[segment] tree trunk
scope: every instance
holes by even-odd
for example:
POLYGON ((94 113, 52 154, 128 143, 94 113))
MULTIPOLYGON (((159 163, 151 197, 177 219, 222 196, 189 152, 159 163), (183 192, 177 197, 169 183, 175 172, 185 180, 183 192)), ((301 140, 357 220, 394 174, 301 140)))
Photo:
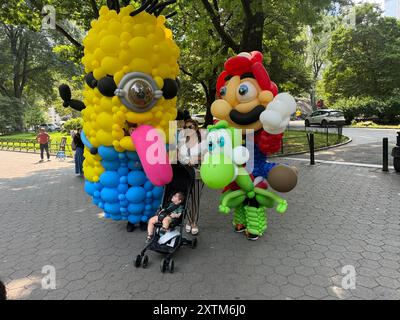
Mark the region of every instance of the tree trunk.
POLYGON ((243 30, 242 37, 240 45, 240 51, 244 52, 258 51, 263 52, 263 39, 264 23, 265 17, 263 9, 263 0, 242 0, 242 5, 244 9, 245 15, 245 25, 243 30))
POLYGON ((211 113, 211 106, 214 101, 215 101, 216 97, 216 86, 215 79, 209 79, 208 84, 208 92, 206 106, 206 114, 204 127, 206 127, 209 125, 213 124, 213 116, 211 113))

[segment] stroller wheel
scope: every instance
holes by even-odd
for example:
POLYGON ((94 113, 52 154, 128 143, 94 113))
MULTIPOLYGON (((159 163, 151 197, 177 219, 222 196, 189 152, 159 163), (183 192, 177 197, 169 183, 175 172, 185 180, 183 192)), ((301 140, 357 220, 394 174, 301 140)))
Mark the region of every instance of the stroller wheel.
POLYGON ((170 259, 168 267, 169 267, 169 272, 172 273, 174 272, 174 260, 172 259, 170 259))
POLYGON ((165 272, 167 268, 167 261, 164 257, 161 261, 160 266, 160 270, 162 273, 166 273, 165 272))
POLYGON ((191 248, 194 249, 197 247, 197 238, 194 238, 191 243, 191 248))
POLYGON ((142 266, 143 268, 147 268, 149 259, 147 255, 145 255, 143 261, 142 266))
POLYGON ((135 267, 138 268, 139 268, 142 262, 142 256, 140 255, 139 254, 136 258, 135 263, 135 267))

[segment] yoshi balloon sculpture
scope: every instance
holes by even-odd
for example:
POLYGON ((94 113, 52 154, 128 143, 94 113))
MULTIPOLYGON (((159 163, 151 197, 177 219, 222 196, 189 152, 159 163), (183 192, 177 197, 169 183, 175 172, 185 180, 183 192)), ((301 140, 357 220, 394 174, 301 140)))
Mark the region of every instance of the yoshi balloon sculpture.
POLYGON ((213 189, 220 189, 231 185, 222 195, 220 200, 219 211, 227 215, 231 209, 235 209, 234 214, 234 224, 244 226, 243 231, 246 230, 248 235, 253 235, 248 239, 255 240, 264 233, 267 227, 266 217, 265 213, 266 209, 276 207, 276 211, 283 214, 287 208, 287 202, 277 195, 262 188, 256 187, 253 179, 244 166, 249 161, 249 153, 248 149, 242 146, 242 138, 241 131, 230 127, 226 121, 221 121, 214 125, 208 127, 209 132, 207 140, 208 144, 208 152, 205 156, 200 169, 201 178, 206 185, 213 189), (234 182, 235 187, 232 186, 234 182))
POLYGON ((131 4, 121 8, 110 3, 110 8, 104 6, 100 9, 98 19, 91 22, 91 28, 83 41, 84 53, 82 60, 86 73, 83 94, 83 102, 71 98, 70 88, 66 85, 60 85, 59 90, 65 106, 81 111, 83 119, 82 141, 85 145, 84 156, 85 191, 93 197, 93 202, 104 211, 106 217, 116 220, 128 220, 131 224, 146 223, 160 205, 164 185, 172 180, 172 168, 167 158, 168 128, 169 122, 175 119, 177 114, 176 105, 178 86, 177 77, 179 73, 178 58, 180 50, 172 38, 172 31, 165 26, 166 17, 160 14, 165 7, 175 1, 163 1, 145 0, 136 10, 131 4), (150 148, 156 148, 159 159, 151 159, 150 148))

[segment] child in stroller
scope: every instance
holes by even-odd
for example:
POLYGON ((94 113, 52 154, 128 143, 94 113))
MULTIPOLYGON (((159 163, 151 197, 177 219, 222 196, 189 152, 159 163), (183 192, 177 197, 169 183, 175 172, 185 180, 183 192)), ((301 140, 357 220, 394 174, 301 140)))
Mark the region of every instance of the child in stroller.
POLYGON ((168 269, 170 273, 174 273, 174 261, 172 257, 175 251, 179 249, 181 245, 187 245, 194 249, 197 245, 197 239, 190 240, 182 237, 183 223, 187 214, 188 203, 192 201, 191 197, 185 197, 184 194, 189 195, 193 183, 195 179, 195 173, 194 168, 177 163, 172 165, 173 173, 173 180, 165 187, 162 202, 157 215, 149 220, 148 229, 148 238, 146 246, 136 258, 135 263, 135 267, 139 267, 148 268, 149 257, 145 254, 147 250, 155 251, 167 255, 161 261, 160 269, 163 274, 168 269))
POLYGON ((148 233, 146 243, 149 243, 153 237, 154 233, 155 224, 158 222, 162 224, 162 227, 160 231, 160 235, 164 235, 168 231, 170 226, 172 222, 176 222, 180 217, 182 213, 184 208, 181 204, 184 200, 185 196, 182 192, 176 192, 172 197, 171 201, 167 207, 162 209, 158 210, 157 214, 149 220, 148 227, 148 233))

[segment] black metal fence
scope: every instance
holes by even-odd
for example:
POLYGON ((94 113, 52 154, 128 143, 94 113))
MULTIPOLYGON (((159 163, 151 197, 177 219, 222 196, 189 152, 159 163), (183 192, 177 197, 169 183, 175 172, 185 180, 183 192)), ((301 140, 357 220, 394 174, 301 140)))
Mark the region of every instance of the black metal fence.
POLYGON ((319 127, 307 128, 307 127, 303 130, 298 130, 286 131, 284 136, 283 141, 280 152, 276 155, 285 155, 294 153, 307 152, 309 151, 309 134, 314 133, 315 140, 314 141, 314 145, 315 149, 317 149, 337 144, 344 142, 343 135, 343 127, 326 126, 328 127, 319 127), (295 136, 291 136, 292 132, 297 134, 295 136))
MULTIPOLYGON (((16 140, 14 139, 0 139, 0 150, 8 151, 12 151, 34 153, 40 153, 40 145, 37 140, 33 139, 16 140)), ((67 157, 73 157, 73 152, 70 146, 64 142, 55 140, 49 142, 49 151, 51 155, 57 155, 58 152, 63 151, 67 157)))

